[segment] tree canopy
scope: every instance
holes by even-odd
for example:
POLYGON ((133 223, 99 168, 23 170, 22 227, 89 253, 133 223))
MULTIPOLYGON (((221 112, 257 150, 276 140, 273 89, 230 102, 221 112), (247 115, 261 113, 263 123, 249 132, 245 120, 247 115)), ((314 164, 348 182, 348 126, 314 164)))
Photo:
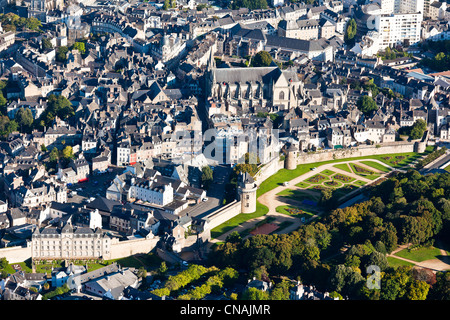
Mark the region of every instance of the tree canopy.
POLYGON ((364 95, 359 98, 357 102, 357 106, 360 111, 366 115, 368 115, 374 111, 378 110, 378 107, 376 103, 373 99, 372 97, 364 95))
POLYGON ((252 67, 264 67, 269 66, 272 62, 273 60, 271 55, 266 51, 259 51, 259 52, 255 54, 256 55, 252 58, 252 62, 251 63, 252 67))
POLYGON ((352 18, 349 22, 348 22, 346 31, 344 35, 344 41, 348 44, 352 44, 354 43, 354 39, 356 35, 357 31, 357 25, 355 19, 352 18))

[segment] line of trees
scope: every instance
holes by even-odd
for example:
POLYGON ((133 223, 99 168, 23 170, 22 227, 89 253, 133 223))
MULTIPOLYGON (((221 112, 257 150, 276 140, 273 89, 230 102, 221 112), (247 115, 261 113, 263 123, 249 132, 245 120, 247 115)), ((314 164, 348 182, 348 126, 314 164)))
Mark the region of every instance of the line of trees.
POLYGON ((423 159, 419 160, 416 165, 417 170, 418 169, 422 168, 438 158, 446 153, 447 149, 448 148, 443 147, 442 148, 434 150, 433 152, 428 155, 423 159))

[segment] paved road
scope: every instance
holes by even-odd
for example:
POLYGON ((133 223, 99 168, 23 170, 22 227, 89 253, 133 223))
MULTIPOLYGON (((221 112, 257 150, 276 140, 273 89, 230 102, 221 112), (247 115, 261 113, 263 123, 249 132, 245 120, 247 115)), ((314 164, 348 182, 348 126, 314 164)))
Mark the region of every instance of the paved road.
POLYGON ((443 156, 439 158, 439 160, 434 163, 429 167, 428 166, 427 170, 435 169, 438 169, 445 164, 449 162, 450 162, 450 153, 448 150, 445 156, 444 154, 443 156))

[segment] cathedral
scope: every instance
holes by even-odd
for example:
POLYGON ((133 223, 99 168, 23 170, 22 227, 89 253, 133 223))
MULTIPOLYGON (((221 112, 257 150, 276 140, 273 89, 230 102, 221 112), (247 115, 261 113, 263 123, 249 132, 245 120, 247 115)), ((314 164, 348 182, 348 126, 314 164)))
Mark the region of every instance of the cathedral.
POLYGON ((287 70, 281 70, 277 65, 265 67, 231 68, 210 68, 207 86, 207 95, 217 101, 225 102, 226 104, 239 106, 244 110, 249 109, 264 108, 274 112, 291 109, 297 107, 300 103, 303 90, 303 83, 299 80, 295 71, 287 70))

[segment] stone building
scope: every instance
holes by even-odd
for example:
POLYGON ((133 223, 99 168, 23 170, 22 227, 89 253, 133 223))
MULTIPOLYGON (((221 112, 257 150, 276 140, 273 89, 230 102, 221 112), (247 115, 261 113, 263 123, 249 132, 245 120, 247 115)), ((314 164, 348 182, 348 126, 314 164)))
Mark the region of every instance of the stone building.
POLYGON ((111 239, 98 228, 94 230, 87 227, 74 227, 70 218, 62 228, 54 227, 47 227, 41 230, 37 227, 32 236, 32 242, 31 247, 33 260, 38 259, 87 259, 108 258, 110 255, 111 239))
POLYGON ((303 85, 298 78, 296 73, 289 70, 282 71, 276 66, 271 66, 267 67, 247 68, 233 68, 227 69, 223 68, 212 68, 209 77, 208 90, 209 96, 220 101, 224 101, 229 104, 238 105, 245 109, 258 106, 271 108, 275 111, 287 110, 297 106, 299 98, 303 85))

